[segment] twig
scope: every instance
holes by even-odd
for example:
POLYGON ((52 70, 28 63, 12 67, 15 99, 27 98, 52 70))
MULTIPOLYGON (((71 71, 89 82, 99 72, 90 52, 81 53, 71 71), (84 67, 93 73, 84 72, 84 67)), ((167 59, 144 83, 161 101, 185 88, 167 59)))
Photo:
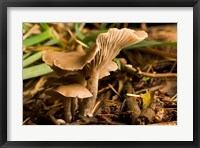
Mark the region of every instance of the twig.
POLYGON ((137 75, 135 74, 137 74, 149 77, 157 78, 164 77, 177 77, 177 74, 175 73, 154 73, 142 72, 139 68, 135 69, 135 68, 131 66, 133 65, 125 65, 121 64, 123 65, 123 69, 129 73, 137 75))
POLYGON ((37 24, 36 24, 23 36, 23 40, 24 40, 30 36, 32 34, 39 34, 40 32, 39 28, 41 27, 37 24))
POLYGON ((63 48, 58 47, 54 46, 45 46, 47 45, 43 46, 44 45, 40 46, 35 46, 37 47, 33 46, 27 47, 29 51, 43 51, 48 50, 59 51, 63 51, 63 48))
POLYGON ((125 95, 132 97, 142 97, 140 95, 132 94, 128 93, 125 95))
POLYGON ((99 109, 100 105, 102 102, 102 100, 99 100, 95 105, 92 110, 91 113, 92 114, 93 114, 99 109))
POLYGON ((26 118, 23 122, 23 126, 29 119, 30 121, 30 117, 26 118))
POLYGON ((97 112, 101 106, 101 104, 102 104, 104 99, 109 98, 111 95, 112 94, 108 92, 111 92, 111 90, 106 92, 102 94, 101 94, 93 108, 91 112, 92 114, 96 115, 97 112))
POLYGON ((84 43, 77 39, 73 34, 69 28, 67 28, 67 30, 73 39, 79 44, 87 48, 89 47, 84 43))
POLYGON ((108 84, 109 87, 120 97, 122 97, 120 95, 111 84, 108 84))
POLYGON ((145 90, 148 90, 152 92, 157 90, 163 87, 165 85, 160 85, 152 87, 139 90, 135 92, 135 94, 139 94, 145 92, 147 91, 145 90))
POLYGON ((172 102, 173 100, 174 102, 177 97, 177 93, 171 98, 172 102))
POLYGON ((126 65, 121 62, 122 68, 123 70, 128 72, 129 73, 133 74, 137 74, 137 72, 138 70, 133 67, 131 66, 133 65, 130 65, 126 64, 126 65))
POLYGON ((165 77, 177 77, 177 74, 175 73, 154 73, 156 74, 152 73, 148 73, 139 71, 139 75, 140 74, 144 76, 156 78, 165 77))
POLYGON ((100 93, 111 88, 110 87, 109 85, 99 90, 98 93, 100 93))

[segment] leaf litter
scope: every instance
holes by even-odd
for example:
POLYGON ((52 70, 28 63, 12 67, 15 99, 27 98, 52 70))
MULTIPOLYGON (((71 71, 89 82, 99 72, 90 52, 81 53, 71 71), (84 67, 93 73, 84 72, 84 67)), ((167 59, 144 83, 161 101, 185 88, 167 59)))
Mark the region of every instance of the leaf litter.
MULTIPOLYGON (((145 40, 145 44, 138 45, 134 47, 128 47, 128 50, 123 49, 114 61, 117 62, 118 70, 105 77, 99 81, 99 86, 97 99, 92 111, 93 117, 78 115, 79 110, 74 110, 74 115, 71 123, 66 123, 64 119, 64 111, 63 100, 55 96, 53 97, 46 94, 47 89, 54 89, 58 86, 63 85, 62 79, 59 80, 57 76, 50 70, 41 73, 39 69, 32 77, 32 67, 43 64, 43 61, 39 58, 35 61, 30 62, 31 64, 24 68, 23 74, 27 74, 23 82, 23 125, 64 125, 68 124, 75 125, 157 125, 177 125, 177 62, 176 58, 177 50, 176 44, 177 38, 177 32, 175 24, 108 24, 103 25, 99 23, 93 24, 88 23, 72 24, 58 23, 44 24, 23 23, 23 35, 25 42, 24 61, 36 52, 35 51, 53 50, 67 52, 76 50, 79 45, 83 46, 85 51, 93 45, 98 34, 104 32, 111 27, 122 28, 125 26, 129 28, 144 29, 148 32, 149 37, 145 40), (45 43, 53 43, 46 47, 45 43), (54 32, 49 34, 49 29, 54 32)), ((82 100, 78 100, 76 104, 78 106, 81 104, 82 100)))

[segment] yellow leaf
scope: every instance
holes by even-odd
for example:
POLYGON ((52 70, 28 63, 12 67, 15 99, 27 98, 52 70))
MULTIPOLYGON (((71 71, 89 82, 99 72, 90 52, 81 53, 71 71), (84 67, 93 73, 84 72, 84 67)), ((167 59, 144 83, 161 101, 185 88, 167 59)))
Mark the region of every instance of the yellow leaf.
POLYGON ((153 92, 151 92, 147 90, 146 89, 146 93, 145 94, 141 94, 141 97, 143 101, 143 106, 142 107, 143 109, 149 107, 150 103, 151 103, 153 96, 153 92))

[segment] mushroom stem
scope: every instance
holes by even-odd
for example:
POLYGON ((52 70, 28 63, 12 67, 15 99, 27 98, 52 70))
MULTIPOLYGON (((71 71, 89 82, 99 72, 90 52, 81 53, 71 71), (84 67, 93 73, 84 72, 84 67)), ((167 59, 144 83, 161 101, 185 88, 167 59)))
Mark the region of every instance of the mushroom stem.
POLYGON ((74 120, 77 108, 78 108, 78 98, 77 97, 71 100, 71 108, 72 118, 72 122, 74 120))
POLYGON ((72 118, 71 109, 71 98, 68 98, 64 100, 64 118, 67 123, 70 123, 72 118))
POLYGON ((95 72, 91 72, 89 76, 91 77, 87 80, 87 86, 86 86, 89 91, 90 91, 93 96, 88 98, 85 98, 82 102, 80 109, 80 115, 84 116, 89 115, 87 116, 92 116, 92 115, 91 111, 93 107, 95 104, 95 103, 97 96, 98 90, 98 86, 99 72, 97 71, 95 72))

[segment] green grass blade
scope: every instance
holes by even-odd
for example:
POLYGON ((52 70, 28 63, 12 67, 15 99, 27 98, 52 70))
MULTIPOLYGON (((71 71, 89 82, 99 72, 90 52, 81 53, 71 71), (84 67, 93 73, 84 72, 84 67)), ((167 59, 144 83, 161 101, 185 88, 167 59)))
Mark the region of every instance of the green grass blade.
POLYGON ((44 30, 48 30, 49 29, 49 25, 46 23, 40 23, 40 25, 44 30))
POLYGON ((34 66, 26 68, 23 69, 23 80, 24 80, 36 77, 47 74, 53 72, 53 71, 49 66, 44 63, 42 64, 41 64, 34 66))
POLYGON ((23 29, 27 32, 30 28, 24 23, 23 24, 23 29))
POLYGON ((43 45, 48 46, 54 45, 59 43, 59 39, 53 38, 52 39, 48 41, 43 45))
POLYGON ((101 31, 97 31, 85 37, 83 41, 86 45, 87 44, 90 42, 95 42, 97 37, 100 33, 104 33, 108 31, 106 30, 99 30, 101 31))
POLYGON ((151 46, 172 46, 176 47, 177 46, 177 42, 168 42, 160 43, 162 42, 149 41, 146 40, 142 41, 134 45, 132 45, 123 49, 124 50, 131 50, 131 49, 144 47, 151 46))
POLYGON ((28 52, 28 53, 23 54, 23 61, 25 59, 32 54, 32 52, 28 52))
POLYGON ((23 43, 24 46, 29 46, 37 44, 48 39, 52 37, 52 34, 51 29, 49 29, 40 34, 29 38, 24 40, 23 43))
POLYGON ((23 61, 23 67, 26 67, 37 61, 42 58, 42 54, 43 54, 41 50, 40 52, 38 52, 30 56, 24 60, 23 61))
POLYGON ((79 39, 83 40, 85 37, 82 33, 79 28, 79 23, 75 23, 75 31, 77 35, 79 38, 79 39))

